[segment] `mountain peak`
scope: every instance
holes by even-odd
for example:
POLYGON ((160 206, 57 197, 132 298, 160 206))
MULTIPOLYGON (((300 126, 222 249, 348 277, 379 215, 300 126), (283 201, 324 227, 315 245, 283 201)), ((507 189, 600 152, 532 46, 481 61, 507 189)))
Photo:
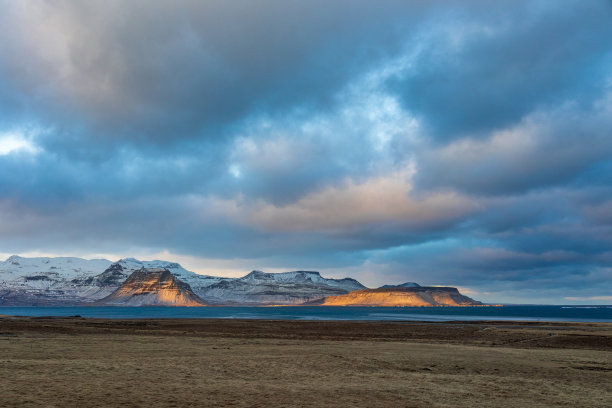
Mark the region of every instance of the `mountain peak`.
POLYGON ((205 306, 204 302, 194 293, 188 284, 179 280, 167 268, 145 268, 143 267, 133 272, 125 281, 121 286, 110 295, 99 301, 100 304, 134 306, 205 306))
POLYGON ((155 268, 151 267, 147 268, 143 267, 140 269, 135 271, 133 274, 145 274, 149 275, 154 274, 160 274, 162 275, 167 274, 171 274, 171 273, 168 269, 164 268, 155 268))
POLYGON ((17 255, 11 255, 11 256, 7 258, 5 262, 9 262, 14 264, 20 262, 18 261, 23 259, 23 258, 17 255))
POLYGON ((117 263, 122 262, 128 262, 138 263, 142 262, 137 259, 132 257, 127 257, 129 258, 122 258, 117 261, 117 263))
POLYGON ((294 273, 307 275, 311 275, 320 277, 321 276, 320 272, 316 271, 307 271, 299 270, 297 271, 293 271, 294 273))
POLYGON ((241 278, 240 279, 248 280, 259 279, 264 279, 268 277, 269 273, 266 273, 260 270, 253 270, 241 278))
POLYGON ((282 282, 296 279, 301 280, 320 281, 325 279, 321 277, 320 273, 315 271, 297 271, 274 273, 269 273, 258 270, 254 270, 249 273, 241 278, 239 280, 248 281, 275 281, 282 282))
POLYGON ((389 288, 393 288, 412 287, 420 287, 420 285, 414 282, 406 282, 401 284, 395 285, 384 285, 379 288, 383 288, 381 289, 389 288))

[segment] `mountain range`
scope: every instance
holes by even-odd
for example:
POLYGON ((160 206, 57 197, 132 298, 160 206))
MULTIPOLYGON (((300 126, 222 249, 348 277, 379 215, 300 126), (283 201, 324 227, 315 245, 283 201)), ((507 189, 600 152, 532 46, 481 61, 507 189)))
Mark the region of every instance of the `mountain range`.
MULTIPOLYGON (((366 293, 369 289, 353 278, 336 279, 324 278, 316 271, 295 271, 279 273, 267 273, 255 270, 240 278, 232 278, 203 275, 186 270, 178 263, 157 260, 151 261, 142 261, 132 258, 127 258, 114 262, 103 259, 89 260, 71 257, 46 257, 28 258, 15 255, 0 263, 0 305, 43 306, 93 304, 137 306, 144 305, 261 305, 342 304, 343 299, 347 300, 346 304, 354 305, 356 297, 342 298, 351 293, 366 293)), ((401 285, 387 285, 378 289, 392 293, 404 291, 404 300, 410 300, 405 294, 405 290, 416 289, 429 300, 434 298, 427 294, 432 288, 422 287, 415 283, 409 282, 401 285)), ((465 296, 461 304, 480 304, 465 296)), ((360 299, 372 305, 371 295, 365 296, 361 294, 360 299)), ((401 296, 395 298, 394 305, 401 303, 401 296)))

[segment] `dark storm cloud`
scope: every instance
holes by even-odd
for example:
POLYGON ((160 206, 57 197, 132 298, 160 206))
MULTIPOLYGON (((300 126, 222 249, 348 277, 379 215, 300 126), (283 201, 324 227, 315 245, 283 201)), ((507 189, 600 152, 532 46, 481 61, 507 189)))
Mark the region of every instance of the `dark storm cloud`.
POLYGON ((48 143, 72 142, 70 132, 96 143, 101 138, 110 138, 115 144, 129 139, 149 143, 196 137, 219 138, 232 122, 247 114, 271 110, 278 114, 300 104, 320 109, 326 106, 337 91, 350 80, 397 50, 402 40, 401 33, 409 29, 421 8, 419 3, 388 2, 382 5, 341 1, 330 3, 270 1, 258 2, 133 2, 127 5, 123 2, 72 2, 55 1, 8 6, 2 18, 5 46, 1 48, 4 70, 40 116, 58 128, 58 133, 48 143))
POLYGON ((471 139, 452 142, 441 147, 432 146, 422 152, 419 158, 420 171, 416 181, 426 189, 437 188, 452 188, 478 194, 519 194, 529 190, 576 182, 581 179, 589 185, 598 178, 605 177, 606 171, 596 170, 606 163, 612 154, 612 145, 609 140, 612 127, 612 99, 608 96, 593 102, 590 107, 584 108, 571 104, 543 113, 534 113, 501 132, 495 132, 485 140, 471 139), (585 179, 583 173, 590 175, 585 179))
POLYGON ((442 14, 441 22, 424 40, 425 45, 418 51, 410 70, 389 84, 389 89, 400 94, 406 107, 421 117, 437 138, 448 139, 469 135, 486 136, 488 131, 511 125, 535 110, 554 107, 563 102, 570 102, 588 106, 602 96, 612 64, 612 56, 609 39, 612 35, 612 4, 606 1, 584 2, 569 1, 562 7, 555 7, 549 2, 537 1, 515 7, 492 6, 467 12, 464 8, 454 8, 442 14))
POLYGON ((604 296, 612 290, 612 189, 612 141, 612 8, 609 2, 503 1, 440 2, 268 1, 258 2, 160 2, 8 2, 0 4, 0 253, 37 251, 61 253, 170 253, 210 259, 260 259, 260 267, 323 269, 341 276, 350 274, 371 285, 412 280, 427 284, 453 284, 473 288, 485 301, 539 299, 560 302, 566 297, 604 296))
POLYGON ((490 301, 524 296, 521 301, 537 296, 538 289, 542 300, 546 295, 560 303, 562 291, 567 298, 583 293, 604 295, 612 290, 611 278, 612 240, 609 205, 612 191, 603 193, 598 188, 585 190, 556 189, 509 198, 492 198, 481 212, 472 216, 463 228, 455 229, 453 233, 414 245, 406 245, 382 251, 374 251, 369 258, 373 268, 398 281, 411 279, 431 284, 442 282, 472 288, 481 292, 491 292, 490 301), (602 201, 605 195, 608 201, 602 201))

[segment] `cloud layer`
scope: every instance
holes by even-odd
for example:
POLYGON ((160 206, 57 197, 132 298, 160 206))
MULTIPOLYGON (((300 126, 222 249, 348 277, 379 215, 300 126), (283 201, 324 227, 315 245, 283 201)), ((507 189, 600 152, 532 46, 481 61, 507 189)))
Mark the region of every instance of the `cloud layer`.
POLYGON ((269 0, 262 2, 95 2, 41 1, 0 3, 0 253, 95 254, 154 256, 163 252, 207 273, 233 273, 240 268, 317 269, 334 276, 352 275, 370 286, 407 281, 460 286, 484 301, 576 303, 605 303, 612 291, 612 50, 612 4, 606 1, 571 1, 561 7, 551 1, 453 2, 292 2, 269 0))

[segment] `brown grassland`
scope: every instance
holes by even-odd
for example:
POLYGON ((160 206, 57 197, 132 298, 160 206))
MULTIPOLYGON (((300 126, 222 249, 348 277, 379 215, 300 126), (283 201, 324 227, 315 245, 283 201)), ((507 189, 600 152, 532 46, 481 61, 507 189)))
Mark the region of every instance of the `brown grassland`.
POLYGON ((612 407, 612 324, 478 322, 474 323, 250 321, 246 320, 114 320, 67 318, 14 318, 0 316, 0 406, 15 407, 43 406, 68 407, 110 406, 312 407, 612 407))

